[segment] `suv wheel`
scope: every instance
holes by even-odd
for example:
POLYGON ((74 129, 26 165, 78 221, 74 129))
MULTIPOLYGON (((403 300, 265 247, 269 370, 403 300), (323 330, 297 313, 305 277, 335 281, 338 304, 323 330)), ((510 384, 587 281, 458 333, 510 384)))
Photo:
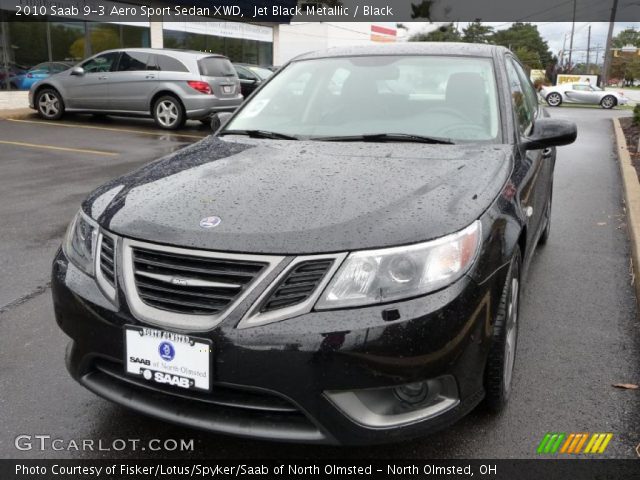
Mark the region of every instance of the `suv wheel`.
POLYGON ((161 128, 171 130, 177 129, 183 126, 186 120, 184 111, 182 105, 175 97, 167 95, 159 98, 156 101, 153 108, 153 117, 157 125, 161 128))
POLYGON ((42 89, 38 94, 35 102, 38 113, 43 118, 49 120, 57 120, 61 118, 64 113, 64 104, 60 95, 55 89, 42 89))
POLYGON ((520 248, 516 246, 514 251, 494 326, 493 340, 489 354, 485 371, 486 406, 491 410, 496 412, 501 410, 506 404, 510 395, 513 372, 515 361, 519 320, 520 277, 521 263, 521 257, 520 248))

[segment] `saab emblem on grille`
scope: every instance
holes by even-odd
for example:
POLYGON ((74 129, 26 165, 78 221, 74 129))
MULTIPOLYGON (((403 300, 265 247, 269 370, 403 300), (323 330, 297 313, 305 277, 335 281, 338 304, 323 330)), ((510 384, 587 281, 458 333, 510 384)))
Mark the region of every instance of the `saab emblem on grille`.
POLYGON ((203 228, 212 228, 216 227, 220 224, 222 220, 220 217, 216 216, 212 216, 210 217, 206 217, 201 219, 200 222, 200 227, 203 228))
POLYGON ((171 283, 175 285, 188 286, 189 284, 188 280, 181 278, 176 277, 172 277, 171 279, 171 283))

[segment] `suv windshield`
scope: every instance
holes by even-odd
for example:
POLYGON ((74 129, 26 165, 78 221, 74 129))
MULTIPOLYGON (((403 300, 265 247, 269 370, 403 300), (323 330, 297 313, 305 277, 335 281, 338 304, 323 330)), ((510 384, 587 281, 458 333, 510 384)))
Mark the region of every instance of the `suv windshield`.
POLYGON ((477 141, 496 141, 499 134, 499 121, 497 92, 492 60, 482 58, 434 56, 380 56, 344 57, 297 61, 289 65, 244 105, 236 116, 226 127, 226 131, 266 131, 301 138, 337 140, 341 137, 378 136, 383 134, 408 135, 446 139, 454 142, 477 141))

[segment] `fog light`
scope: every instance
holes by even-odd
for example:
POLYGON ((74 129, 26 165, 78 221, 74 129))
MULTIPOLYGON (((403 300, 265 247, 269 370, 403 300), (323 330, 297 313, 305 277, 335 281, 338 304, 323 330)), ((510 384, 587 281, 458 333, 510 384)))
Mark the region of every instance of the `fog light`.
POLYGON ((429 391, 427 382, 417 382, 415 383, 407 384, 394 388, 394 394, 401 401, 414 405, 421 403, 427 398, 429 391))
POLYGON ((379 428, 395 427, 429 419, 442 414, 456 407, 459 403, 459 396, 456 382, 453 376, 446 375, 435 378, 409 384, 369 389, 346 391, 329 391, 325 392, 326 397, 344 414, 357 423, 366 427, 379 428))

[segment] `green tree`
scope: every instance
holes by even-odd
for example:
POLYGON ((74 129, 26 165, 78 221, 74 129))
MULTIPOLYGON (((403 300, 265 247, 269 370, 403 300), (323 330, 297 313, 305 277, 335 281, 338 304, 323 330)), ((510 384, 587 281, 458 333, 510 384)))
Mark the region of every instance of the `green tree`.
POLYGON ((435 30, 425 33, 418 33, 411 36, 407 41, 416 42, 428 41, 435 42, 454 42, 461 41, 461 37, 460 33, 451 22, 449 25, 442 26, 435 30))
MULTIPOLYGON (((526 56, 539 67, 527 64, 531 68, 546 68, 554 63, 554 56, 550 51, 547 43, 540 34, 536 26, 529 23, 515 22, 507 29, 496 31, 491 38, 491 43, 504 46, 516 52, 520 49, 526 49, 527 52, 535 52, 537 59, 528 53, 526 56)), ((526 64, 527 62, 521 58, 521 61, 526 64)), ((523 54, 526 51, 522 50, 523 54)))
POLYGON ((531 50, 526 47, 521 46, 516 48, 514 52, 520 61, 529 71, 533 69, 539 69, 543 66, 538 52, 531 50))
POLYGON ((632 82, 636 79, 640 79, 640 57, 633 55, 625 55, 623 56, 613 57, 610 72, 610 78, 616 78, 628 82, 632 82))
POLYGON ((613 38, 612 42, 613 48, 621 48, 627 45, 632 45, 640 48, 640 31, 635 30, 635 28, 627 28, 619 33, 613 38))
POLYGON ((494 33, 493 28, 482 24, 478 18, 475 21, 468 24, 467 27, 462 30, 462 41, 469 43, 491 43, 491 38, 494 33))

